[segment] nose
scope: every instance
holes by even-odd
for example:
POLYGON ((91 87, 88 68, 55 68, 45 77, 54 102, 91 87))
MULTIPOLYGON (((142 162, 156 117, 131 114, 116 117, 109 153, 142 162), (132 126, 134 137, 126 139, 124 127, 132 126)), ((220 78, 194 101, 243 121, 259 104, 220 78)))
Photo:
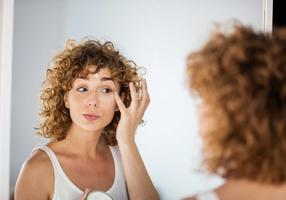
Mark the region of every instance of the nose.
POLYGON ((96 95, 92 95, 88 100, 87 104, 89 108, 90 107, 96 107, 97 105, 97 100, 96 95))
POLYGON ((89 107, 96 107, 96 103, 94 102, 89 101, 88 104, 89 107))

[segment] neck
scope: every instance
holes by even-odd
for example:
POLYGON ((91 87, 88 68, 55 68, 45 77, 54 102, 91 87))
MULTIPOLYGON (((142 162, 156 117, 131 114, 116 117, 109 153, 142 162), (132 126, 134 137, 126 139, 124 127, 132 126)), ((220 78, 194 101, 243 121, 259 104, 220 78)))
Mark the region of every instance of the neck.
MULTIPOLYGON (((239 199, 253 199, 251 200, 258 199, 262 200, 267 199, 284 199, 286 195, 286 184, 276 185, 265 184, 247 180, 227 180, 225 184, 216 190, 217 193, 222 196, 227 197, 232 197, 231 200, 235 195, 239 199)), ((224 198, 227 199, 229 198, 224 198)))
POLYGON ((95 159, 98 154, 102 153, 107 146, 104 140, 101 136, 102 130, 94 131, 89 131, 83 130, 72 124, 67 133, 67 136, 64 140, 65 143, 71 147, 75 147, 77 148, 73 148, 75 153, 83 157, 95 159))

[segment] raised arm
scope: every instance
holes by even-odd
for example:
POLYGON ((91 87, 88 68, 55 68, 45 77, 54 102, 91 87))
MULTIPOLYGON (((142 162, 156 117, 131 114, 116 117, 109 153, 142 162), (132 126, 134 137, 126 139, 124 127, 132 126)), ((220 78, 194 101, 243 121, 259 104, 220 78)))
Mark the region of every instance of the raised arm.
POLYGON ((148 174, 135 142, 135 133, 139 123, 142 118, 147 107, 150 101, 148 92, 147 87, 146 80, 143 80, 142 85, 142 97, 139 101, 137 96, 135 87, 131 82, 129 85, 130 88, 132 101, 129 107, 127 109, 117 93, 114 94, 114 96, 121 114, 121 118, 118 125, 116 135, 120 152, 122 157, 122 161, 128 189, 130 199, 132 200, 136 199, 137 200, 156 200, 160 198, 148 174))

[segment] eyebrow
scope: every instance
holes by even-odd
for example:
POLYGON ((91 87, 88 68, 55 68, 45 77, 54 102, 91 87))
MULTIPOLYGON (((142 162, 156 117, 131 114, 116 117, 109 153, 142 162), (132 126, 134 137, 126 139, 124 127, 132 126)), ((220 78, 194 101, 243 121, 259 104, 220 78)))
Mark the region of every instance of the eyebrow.
POLYGON ((103 77, 99 80, 104 81, 113 81, 115 80, 111 77, 103 77))
MULTIPOLYGON (((101 82, 106 81, 114 81, 114 78, 110 77, 102 77, 100 80, 101 82)), ((89 80, 91 78, 87 77, 79 77, 79 79, 85 80, 89 80)))

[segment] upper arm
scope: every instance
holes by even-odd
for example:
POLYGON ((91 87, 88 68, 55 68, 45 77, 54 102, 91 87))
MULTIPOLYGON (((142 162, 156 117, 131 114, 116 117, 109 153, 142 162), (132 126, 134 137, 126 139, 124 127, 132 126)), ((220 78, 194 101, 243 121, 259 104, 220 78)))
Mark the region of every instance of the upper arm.
POLYGON ((50 197, 53 191, 54 180, 53 169, 52 165, 48 157, 45 153, 41 151, 37 151, 37 152, 33 154, 30 158, 26 160, 22 167, 16 184, 15 191, 15 200, 24 200, 33 199, 42 200, 46 200, 50 199, 50 197))

